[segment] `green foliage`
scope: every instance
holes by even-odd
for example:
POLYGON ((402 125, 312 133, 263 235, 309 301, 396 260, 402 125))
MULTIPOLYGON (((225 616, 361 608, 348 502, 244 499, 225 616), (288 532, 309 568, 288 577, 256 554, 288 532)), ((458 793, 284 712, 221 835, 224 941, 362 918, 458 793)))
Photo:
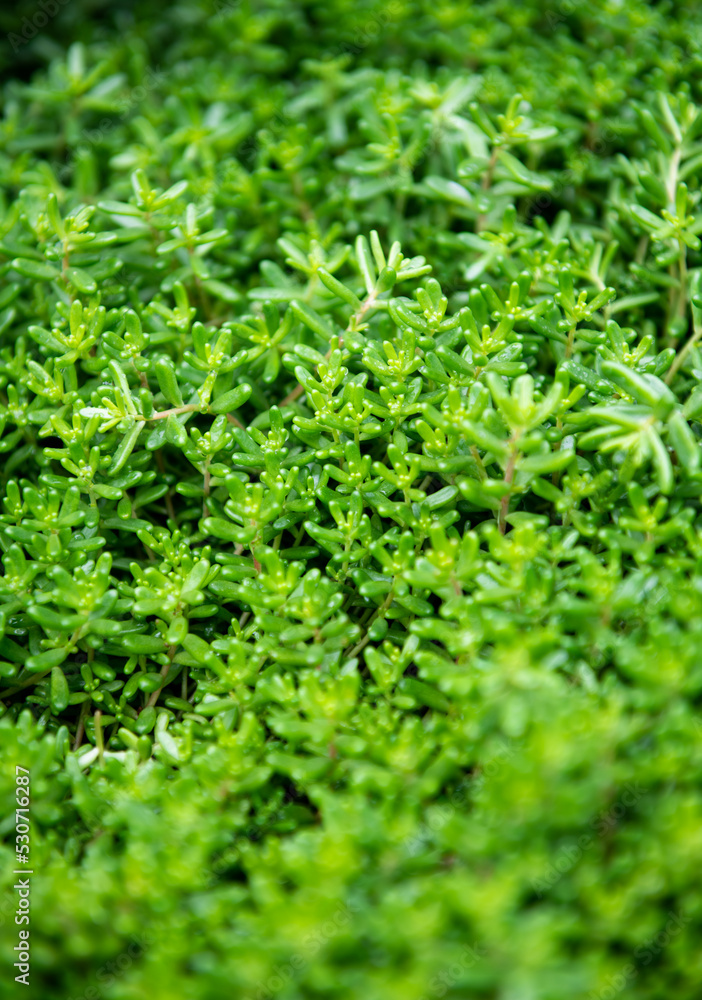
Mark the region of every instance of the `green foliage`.
MULTIPOLYGON (((0 726, 3 816, 14 815, 14 764, 31 769, 32 982, 41 998, 168 998, 561 1000, 565 997, 698 997, 702 825, 702 504, 702 329, 700 13, 696 4, 488 4, 230 2, 120 5, 90 21, 88 4, 72 0, 48 36, 12 42, 18 75, 4 87, 0 187, 0 445, 3 459, 0 529, 0 726)), ((15 827, 3 821, 3 920, 10 929, 15 827)))

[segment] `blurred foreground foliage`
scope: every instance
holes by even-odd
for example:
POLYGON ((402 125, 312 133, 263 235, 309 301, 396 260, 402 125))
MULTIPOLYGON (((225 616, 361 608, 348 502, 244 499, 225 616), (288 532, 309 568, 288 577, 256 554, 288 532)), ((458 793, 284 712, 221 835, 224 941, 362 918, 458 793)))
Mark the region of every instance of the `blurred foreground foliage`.
POLYGON ((13 940, 15 763, 31 769, 32 987, 43 1000, 223 999, 536 1000, 627 995, 642 1000, 699 997, 702 839, 702 464, 702 207, 702 14, 697 3, 489 3, 222 1, 100 5, 49 1, 5 10, 0 173, 0 448, 2 455, 0 662, 4 887, 0 920, 13 940))

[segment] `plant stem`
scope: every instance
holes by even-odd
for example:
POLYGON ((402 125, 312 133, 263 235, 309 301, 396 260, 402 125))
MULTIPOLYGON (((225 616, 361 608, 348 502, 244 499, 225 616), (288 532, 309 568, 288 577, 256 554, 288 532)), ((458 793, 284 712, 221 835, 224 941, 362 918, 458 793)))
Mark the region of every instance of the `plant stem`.
POLYGON ((172 408, 167 410, 156 412, 149 417, 138 414, 135 417, 135 419, 146 421, 165 419, 171 415, 194 411, 203 409, 199 404, 188 404, 178 407, 172 408))
POLYGON ((84 732, 85 719, 88 709, 88 698, 83 704, 82 704, 73 745, 73 752, 77 751, 81 744, 84 732))
MULTIPOLYGON (((377 300, 377 291, 374 289, 361 304, 360 308, 352 315, 344 333, 355 331, 362 320, 365 314, 377 300)), ((305 390, 303 384, 299 384, 277 405, 281 408, 294 402, 302 395, 305 390)), ((331 347, 325 355, 325 361, 330 360, 332 349, 331 347)), ((339 338, 340 346, 343 344, 343 336, 339 338)))
POLYGON ((677 373, 689 352, 702 337, 702 326, 696 326, 692 335, 675 357, 672 364, 665 377, 665 383, 670 385, 676 373, 677 373))
POLYGON ((46 677, 46 675, 50 672, 50 668, 48 670, 35 674, 22 683, 3 691, 2 694, 3 698, 11 696, 28 687, 37 683, 46 677))
POLYGON ((684 317, 686 313, 687 303, 687 275, 686 246, 681 238, 679 241, 680 254, 679 261, 679 278, 680 284, 677 308, 677 312, 680 317, 684 317))
POLYGON ((102 713, 100 709, 97 709, 94 714, 94 723, 95 739, 98 750, 98 754, 100 766, 102 766, 104 762, 104 744, 101 721, 102 713))
POLYGON ((356 656, 359 652, 363 650, 370 640, 369 630, 372 625, 377 618, 384 617, 385 613, 389 608, 394 598, 394 589, 392 588, 383 602, 373 614, 368 623, 366 634, 362 640, 349 652, 349 658, 356 656))
POLYGON ((160 674, 161 674, 161 684, 157 690, 152 693, 145 707, 152 707, 156 704, 165 684, 166 678, 170 670, 177 647, 176 645, 171 645, 168 650, 168 662, 162 666, 160 674))
MULTIPOLYGON (((511 497, 511 488, 501 500, 498 515, 498 526, 500 533, 504 534, 506 530, 506 520, 509 510, 509 504, 511 497)), ((513 480, 516 460, 518 454, 518 450, 514 444, 512 450, 508 459, 505 471, 505 482, 511 487, 513 480)))
MULTIPOLYGON (((676 213, 676 195, 678 180, 678 174, 681 156, 681 150, 678 146, 672 154, 665 182, 665 186, 668 203, 667 208, 672 213, 676 213)), ((686 263, 683 258, 685 254, 683 249, 678 260, 678 276, 680 283, 677 301, 674 307, 675 289, 671 285, 668 302, 668 323, 674 315, 684 315, 683 273, 685 275, 684 284, 686 284, 686 263), (683 302, 683 308, 681 313, 681 298, 683 302)), ((673 273, 674 264, 671 264, 669 270, 671 276, 676 277, 673 273)))
POLYGON ((210 487, 211 475, 209 465, 210 467, 211 456, 208 455, 206 459, 205 466, 203 488, 204 495, 203 500, 203 518, 208 516, 207 498, 209 497, 210 491, 210 487))
MULTIPOLYGON (((481 186, 482 191, 487 193, 491 187, 499 151, 499 147, 495 146, 492 151, 488 166, 482 179, 481 186)), ((487 222, 487 213, 481 213, 478 217, 476 224, 476 232, 481 232, 486 228, 487 222)))

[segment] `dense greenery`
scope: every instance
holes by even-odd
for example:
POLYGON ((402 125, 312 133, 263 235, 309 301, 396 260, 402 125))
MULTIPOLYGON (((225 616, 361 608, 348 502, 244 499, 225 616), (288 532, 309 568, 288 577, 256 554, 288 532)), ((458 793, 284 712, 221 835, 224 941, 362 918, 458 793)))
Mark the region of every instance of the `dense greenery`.
POLYGON ((426 3, 422 0, 216 0, 108 5, 45 2, 5 9, 0 177, 0 409, 2 476, 0 624, 3 975, 0 996, 16 996, 15 765, 30 768, 31 995, 40 998, 311 1000, 521 1000, 698 998, 702 972, 702 661, 702 248, 702 9, 694 2, 426 3))

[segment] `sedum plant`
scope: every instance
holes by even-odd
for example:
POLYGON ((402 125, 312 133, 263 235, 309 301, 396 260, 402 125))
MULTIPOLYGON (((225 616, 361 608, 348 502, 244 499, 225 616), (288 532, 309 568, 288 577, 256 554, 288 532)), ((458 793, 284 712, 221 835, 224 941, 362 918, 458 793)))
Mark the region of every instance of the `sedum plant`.
MULTIPOLYGON (((90 20, 90 6, 75 0, 35 39, 33 7, 8 20, 0 166, 0 443, 3 460, 0 524, 0 727, 4 816, 15 808, 15 764, 30 770, 32 988, 42 997, 320 999, 337 997, 518 999, 698 996, 702 790, 701 643, 702 231, 702 96, 697 85, 699 12, 694 4, 480 4, 215 3, 123 5, 90 20)), ((4 822, 2 923, 14 935, 15 826, 4 822)))

